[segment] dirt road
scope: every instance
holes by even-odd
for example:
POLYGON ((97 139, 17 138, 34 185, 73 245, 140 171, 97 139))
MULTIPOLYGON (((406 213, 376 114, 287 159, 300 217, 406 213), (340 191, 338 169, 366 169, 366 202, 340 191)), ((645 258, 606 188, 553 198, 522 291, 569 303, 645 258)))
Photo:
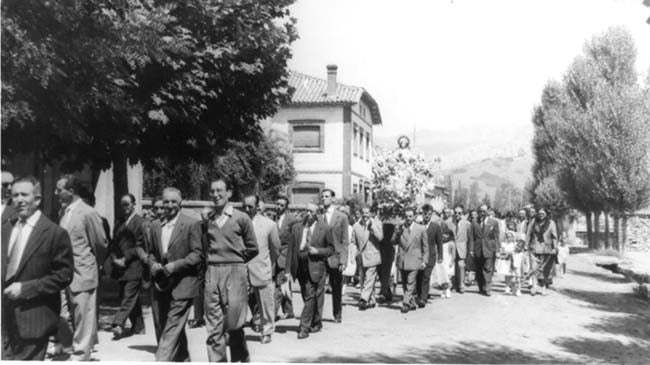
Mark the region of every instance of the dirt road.
MULTIPOLYGON (((648 304, 632 295, 632 283, 593 264, 591 254, 584 253, 570 256, 568 275, 556 280, 555 288, 549 295, 532 297, 525 292, 521 297, 503 295, 503 279, 497 278, 496 293, 491 297, 478 296, 475 286, 463 295, 454 294, 451 299, 440 299, 436 296, 426 308, 405 314, 400 314, 398 302, 362 312, 357 309, 358 290, 350 290, 344 299, 343 324, 336 324, 331 321, 331 297, 326 298, 324 330, 304 340, 296 340, 297 319, 277 322, 272 344, 260 345, 258 334, 246 329, 253 361, 270 362, 322 362, 495 363, 609 363, 650 364, 650 309, 648 304)), ((100 332, 100 344, 93 358, 106 360, 153 361, 156 346, 150 312, 146 309, 147 333, 113 342, 110 332, 100 332)), ((205 346, 205 328, 188 330, 192 361, 207 361, 205 346)), ((299 314, 302 304, 296 292, 295 308, 299 314)))

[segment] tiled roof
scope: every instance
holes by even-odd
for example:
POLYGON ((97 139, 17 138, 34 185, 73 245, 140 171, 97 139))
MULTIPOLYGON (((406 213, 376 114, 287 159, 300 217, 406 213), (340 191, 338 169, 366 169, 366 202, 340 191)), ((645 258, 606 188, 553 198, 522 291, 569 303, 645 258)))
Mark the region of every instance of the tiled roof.
POLYGON ((336 95, 327 95, 327 80, 321 79, 303 74, 294 71, 290 71, 289 85, 295 89, 294 93, 291 100, 291 104, 351 104, 358 103, 364 91, 363 88, 345 85, 337 83, 336 95))
POLYGON ((307 106, 312 105, 316 106, 323 105, 350 105, 358 103, 362 100, 368 104, 373 124, 382 124, 381 117, 377 103, 364 88, 337 83, 336 95, 327 95, 327 80, 321 79, 290 70, 289 84, 294 90, 291 100, 290 105, 297 106, 307 106))

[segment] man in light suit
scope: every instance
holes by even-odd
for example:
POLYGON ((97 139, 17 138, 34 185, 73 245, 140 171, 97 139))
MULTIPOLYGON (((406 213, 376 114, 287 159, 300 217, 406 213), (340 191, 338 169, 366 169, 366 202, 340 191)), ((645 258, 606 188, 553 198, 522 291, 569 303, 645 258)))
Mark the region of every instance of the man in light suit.
POLYGON ((335 250, 333 242, 332 230, 324 220, 318 217, 318 206, 310 203, 307 207, 306 215, 303 221, 295 223, 292 227, 290 243, 287 252, 286 266, 292 276, 298 278, 304 303, 297 338, 302 339, 307 338, 310 332, 314 333, 322 330, 322 311, 324 300, 324 288, 328 265, 327 258, 333 254, 335 250))
POLYGON ((375 296, 375 284, 377 280, 377 269, 381 263, 380 243, 383 239, 383 228, 382 224, 379 220, 372 218, 370 208, 364 205, 361 210, 361 219, 354 224, 352 241, 357 247, 361 259, 364 281, 362 286, 360 299, 358 305, 360 310, 375 307, 376 303, 375 296))
POLYGON ((433 221, 432 218, 435 214, 433 207, 429 204, 422 205, 423 221, 423 226, 426 230, 426 238, 428 249, 428 258, 426 267, 417 273, 416 282, 416 291, 417 295, 416 302, 419 308, 424 308, 428 300, 430 288, 430 279, 434 266, 438 263, 442 263, 443 255, 442 228, 441 224, 446 224, 441 220, 433 221))
POLYGON ((410 310, 415 310, 417 307, 415 299, 416 291, 416 279, 418 272, 422 270, 427 266, 429 258, 429 247, 425 228, 415 222, 415 208, 405 208, 403 222, 396 228, 392 238, 392 243, 398 245, 398 251, 396 261, 397 269, 401 270, 402 281, 404 293, 401 312, 406 313, 410 310))
MULTIPOLYGON (((332 302, 334 321, 336 323, 342 323, 342 273, 345 269, 348 258, 349 232, 349 222, 347 216, 335 208, 332 201, 335 196, 334 190, 329 189, 324 189, 321 193, 321 200, 323 207, 323 218, 332 230, 334 241, 335 253, 328 258, 328 267, 329 283, 332 290, 332 302)), ((319 311, 322 313, 322 306, 319 311)))
POLYGON ((152 308, 155 329, 158 346, 155 356, 156 361, 184 362, 190 360, 185 327, 193 301, 199 290, 199 281, 197 277, 200 263, 203 259, 200 222, 181 213, 181 206, 182 198, 181 193, 177 188, 169 187, 163 190, 163 205, 165 209, 165 216, 163 222, 156 220, 151 223, 151 250, 148 255, 147 262, 155 288, 153 293, 152 308))
POLYGON ((56 332, 60 308, 60 292, 72 282, 73 270, 72 248, 67 232, 52 222, 42 214, 38 208, 41 202, 41 192, 40 183, 33 177, 17 179, 12 189, 13 201, 18 217, 17 221, 5 222, 2 226, 2 252, 1 257, 2 279, 2 360, 44 360, 49 336, 56 332))
MULTIPOLYGON (((66 299, 73 316, 73 325, 74 331, 72 340, 73 350, 72 359, 79 361, 88 361, 93 347, 97 342, 98 317, 97 312, 97 289, 99 281, 99 263, 103 261, 103 257, 99 257, 100 253, 106 252, 108 243, 100 215, 80 198, 80 194, 84 191, 83 183, 74 175, 64 175, 57 181, 55 193, 61 205, 63 214, 59 225, 70 234, 74 260, 74 272, 72 282, 66 291, 66 299)), ((66 339, 58 338, 61 342, 68 343, 66 339)), ((66 336, 61 331, 59 336, 66 336)))
POLYGON ((284 310, 282 319, 289 319, 294 317, 291 292, 291 286, 292 278, 286 266, 286 259, 287 249, 290 242, 291 234, 291 227, 296 221, 296 217, 287 210, 289 201, 286 196, 279 196, 276 201, 277 224, 279 231, 280 243, 281 243, 278 254, 274 276, 275 286, 275 301, 276 317, 280 309, 284 310))
POLYGON ((14 208, 12 204, 11 198, 12 192, 12 185, 14 181, 14 176, 10 172, 6 171, 2 171, 1 176, 2 189, 1 204, 1 220, 2 224, 3 224, 17 218, 16 210, 14 208))
POLYGON ((472 222, 472 232, 473 238, 470 244, 470 255, 474 256, 476 268, 476 278, 479 288, 480 293, 487 296, 491 296, 491 283, 494 267, 496 255, 499 245, 499 239, 500 235, 499 228, 499 224, 495 219, 489 218, 488 205, 482 205, 479 210, 480 218, 480 222, 472 222))
POLYGON ((274 331, 275 313, 274 304, 274 284, 272 278, 273 269, 272 258, 274 259, 278 256, 278 252, 280 245, 279 233, 275 222, 259 213, 258 209, 260 202, 258 195, 249 195, 244 200, 244 208, 252 220, 255 233, 259 249, 259 253, 252 260, 247 263, 249 278, 250 283, 254 292, 249 301, 253 315, 254 326, 259 328, 262 335, 261 343, 266 344, 271 342, 271 337, 274 331))
POLYGON ((458 293, 464 293, 465 273, 465 262, 467 255, 468 247, 473 247, 473 239, 471 223, 466 218, 464 215, 464 209, 462 205, 457 205, 454 210, 454 219, 456 223, 456 227, 455 236, 456 240, 455 244, 456 252, 454 282, 453 284, 455 289, 458 293))
POLYGON ((113 320, 113 328, 114 338, 118 339, 130 334, 144 334, 145 330, 141 303, 139 298, 143 273, 143 264, 146 260, 145 247, 144 219, 135 210, 136 199, 132 194, 126 194, 121 199, 122 218, 120 223, 114 231, 114 239, 109 248, 113 269, 111 276, 119 282, 120 290, 121 305, 113 320), (124 324, 128 317, 131 323, 130 333, 125 333, 124 324))

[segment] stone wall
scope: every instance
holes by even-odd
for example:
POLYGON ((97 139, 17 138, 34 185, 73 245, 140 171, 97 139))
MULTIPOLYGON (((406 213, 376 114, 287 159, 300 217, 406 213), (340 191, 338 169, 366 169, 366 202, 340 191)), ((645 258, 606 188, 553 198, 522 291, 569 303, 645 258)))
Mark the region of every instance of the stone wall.
POLYGON ((644 215, 636 215, 628 217, 627 228, 627 235, 626 250, 635 251, 650 252, 650 215, 644 215))

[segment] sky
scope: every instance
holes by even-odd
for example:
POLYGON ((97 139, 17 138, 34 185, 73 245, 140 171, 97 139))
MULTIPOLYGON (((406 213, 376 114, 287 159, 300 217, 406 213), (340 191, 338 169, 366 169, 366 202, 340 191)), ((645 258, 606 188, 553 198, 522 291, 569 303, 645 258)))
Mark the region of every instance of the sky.
POLYGON ((549 79, 559 80, 574 58, 581 53, 585 41, 615 25, 625 25, 632 34, 638 50, 637 67, 645 78, 650 66, 650 24, 645 23, 650 14, 650 8, 644 7, 641 0, 542 0, 518 1, 456 0, 405 0, 399 1, 377 0, 298 0, 291 8, 301 38, 293 44, 293 59, 288 63, 291 69, 317 77, 326 78, 326 64, 338 64, 338 82, 363 87, 378 101, 384 125, 375 129, 375 137, 386 138, 416 131, 433 130, 462 133, 466 131, 487 130, 497 132, 501 130, 520 131, 529 138, 532 134, 531 116, 534 106, 539 103, 542 88, 549 79))

